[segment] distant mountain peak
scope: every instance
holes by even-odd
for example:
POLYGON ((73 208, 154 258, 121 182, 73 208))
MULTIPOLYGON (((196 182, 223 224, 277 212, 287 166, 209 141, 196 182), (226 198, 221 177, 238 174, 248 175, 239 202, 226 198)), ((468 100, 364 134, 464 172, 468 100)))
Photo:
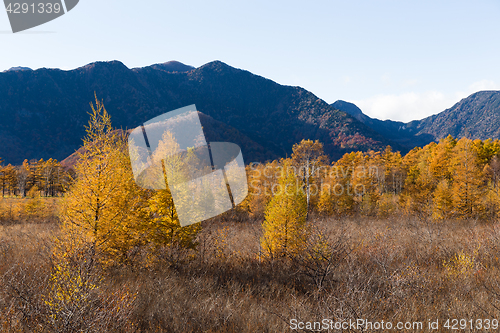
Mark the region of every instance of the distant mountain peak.
POLYGON ((208 69, 213 70, 217 72, 228 71, 236 71, 240 70, 240 69, 233 67, 219 60, 215 60, 203 65, 198 69, 205 70, 203 69, 208 69))
POLYGON ((189 72, 195 69, 195 67, 181 63, 181 62, 173 60, 174 61, 168 61, 168 62, 151 65, 152 68, 157 69, 163 70, 167 72, 189 72))
POLYGON ((337 100, 337 101, 330 105, 336 109, 340 110, 349 114, 358 120, 364 123, 366 123, 370 118, 364 114, 360 108, 354 104, 352 103, 341 100, 337 100))
POLYGON ((332 106, 338 109, 348 113, 354 116, 359 115, 364 115, 364 114, 360 108, 353 103, 347 102, 342 100, 338 100, 332 104, 332 106))
POLYGON ((12 67, 9 69, 4 71, 4 72, 8 72, 25 71, 32 71, 32 69, 28 67, 23 67, 19 66, 17 67, 12 67))
POLYGON ((118 69, 127 70, 129 69, 125 64, 120 61, 116 60, 111 60, 113 61, 101 61, 93 62, 81 67, 77 68, 77 70, 81 70, 81 69, 85 70, 104 69, 102 68, 113 69, 118 69))

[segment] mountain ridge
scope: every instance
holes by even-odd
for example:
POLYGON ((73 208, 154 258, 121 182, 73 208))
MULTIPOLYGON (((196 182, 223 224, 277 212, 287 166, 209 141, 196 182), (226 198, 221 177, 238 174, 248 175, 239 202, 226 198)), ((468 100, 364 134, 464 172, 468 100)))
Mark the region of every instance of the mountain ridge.
POLYGON ((450 135, 457 137, 468 135, 483 140, 490 138, 500 138, 500 91, 485 90, 474 93, 458 102, 450 108, 438 114, 423 119, 418 122, 417 129, 419 129, 419 133, 428 133, 433 135, 437 138, 441 138, 450 135))
POLYGON ((363 113, 355 104, 339 100, 333 103, 332 106, 350 114, 378 133, 389 139, 397 142, 406 148, 411 149, 416 146, 422 146, 450 135, 457 137, 470 136, 475 139, 485 140, 491 138, 500 138, 500 95, 500 91, 485 90, 474 93, 456 103, 451 107, 437 114, 419 120, 415 120, 405 123, 404 122, 372 118, 363 113))
MULTIPOLYGON (((220 61, 214 61, 188 71, 170 71, 153 66, 130 69, 119 61, 91 63, 71 70, 51 69, 0 73, 0 141, 0 155, 9 163, 20 163, 23 159, 55 158, 61 161, 72 154, 80 145, 88 119, 89 104, 94 98, 94 93, 101 99, 112 117, 113 125, 118 128, 133 128, 154 117, 186 105, 196 104, 198 110, 217 121, 227 125, 266 149, 255 161, 262 161, 267 156, 286 156, 290 154, 292 146, 303 138, 320 140, 324 143, 326 151, 333 160, 353 150, 381 149, 389 144, 394 144, 348 114, 332 107, 312 93, 300 87, 284 86, 271 80, 228 65, 220 61)), ((253 156, 244 151, 247 161, 251 163, 253 156)))
POLYGON ((88 120, 89 102, 93 101, 95 95, 104 102, 115 127, 127 129, 134 128, 154 117, 187 105, 196 104, 201 117, 208 117, 208 123, 240 141, 247 162, 262 161, 291 155, 292 145, 304 139, 320 140, 333 161, 347 152, 372 149, 380 150, 388 145, 404 153, 417 146, 422 146, 450 134, 457 137, 468 131, 475 139, 500 138, 500 95, 500 91, 484 91, 475 93, 436 115, 407 123, 369 118, 354 104, 340 100, 330 105, 302 87, 281 85, 269 79, 215 60, 197 68, 174 61, 131 69, 119 61, 94 62, 71 70, 47 69, 6 71, 0 74, 0 156, 8 163, 19 164, 25 159, 55 158, 62 161, 78 149, 88 120))
POLYGON ((16 66, 18 67, 12 67, 2 72, 8 72, 25 71, 32 71, 32 69, 28 67, 16 66))

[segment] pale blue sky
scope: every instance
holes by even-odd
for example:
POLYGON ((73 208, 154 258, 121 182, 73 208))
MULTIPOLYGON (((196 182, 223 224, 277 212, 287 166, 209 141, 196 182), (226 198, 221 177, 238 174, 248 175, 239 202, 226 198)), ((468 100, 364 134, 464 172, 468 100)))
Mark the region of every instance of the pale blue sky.
POLYGON ((500 90, 500 0, 458 1, 355 1, 230 1, 178 1, 80 0, 79 5, 63 17, 23 33, 11 34, 6 11, 0 11, 0 71, 16 66, 25 66, 33 68, 52 67, 71 69, 99 60, 119 60, 131 68, 175 60, 197 67, 213 60, 220 60, 232 66, 245 69, 283 84, 302 86, 331 104, 338 99, 354 102, 371 116, 408 121, 439 112, 475 91, 486 89, 500 90))

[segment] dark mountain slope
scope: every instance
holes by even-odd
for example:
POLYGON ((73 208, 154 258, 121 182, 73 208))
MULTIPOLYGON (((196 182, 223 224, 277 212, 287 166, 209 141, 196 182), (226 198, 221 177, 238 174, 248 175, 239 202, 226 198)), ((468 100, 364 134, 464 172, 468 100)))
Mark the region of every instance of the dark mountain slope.
POLYGON ((423 146, 435 140, 435 137, 427 133, 421 132, 417 129, 418 122, 405 123, 397 121, 387 120, 383 121, 375 118, 372 118, 364 114, 355 104, 339 100, 332 104, 332 106, 338 109, 350 114, 357 119, 384 137, 396 143, 404 154, 416 146, 423 146))
POLYGON ((341 100, 337 101, 330 105, 337 109, 345 112, 349 114, 358 120, 365 124, 371 120, 373 119, 366 115, 365 115, 359 107, 352 103, 341 100))
POLYGON ((390 140, 397 142, 408 150, 418 146, 422 146, 450 135, 457 137, 462 137, 466 135, 483 140, 490 138, 496 139, 500 137, 500 91, 481 91, 471 95, 457 103, 452 107, 438 114, 420 120, 416 120, 406 123, 388 120, 384 121, 372 118, 364 114, 356 105, 343 101, 337 101, 331 105, 338 109, 350 114, 378 133, 390 140))
POLYGON ((239 137, 246 137, 266 150, 254 158, 263 160, 273 156, 284 156, 291 153, 292 145, 304 138, 318 139, 325 143, 325 148, 332 158, 337 158, 346 152, 354 150, 380 149, 391 142, 352 117, 332 107, 309 92, 299 87, 282 86, 272 81, 243 70, 236 69, 217 61, 189 71, 169 71, 157 66, 129 69, 119 61, 94 63, 69 71, 46 69, 0 73, 0 155, 9 163, 20 163, 24 159, 53 157, 62 160, 74 152, 80 145, 88 118, 89 104, 94 98, 94 92, 103 100, 115 127, 134 128, 153 117, 186 105, 195 104, 200 111, 217 121, 225 124, 239 132, 239 137))
MULTIPOLYGON (((244 159, 249 162, 258 161, 273 160, 279 158, 279 156, 274 154, 270 151, 239 132, 238 130, 223 123, 215 120, 211 117, 199 112, 198 112, 203 129, 207 142, 232 142, 238 144, 245 153, 244 159)), ((67 168, 71 168, 76 164, 79 154, 75 152, 62 161, 62 165, 67 168)), ((133 129, 129 129, 126 134, 127 136, 133 129)), ((80 153, 82 148, 79 148, 80 153)))
POLYGON ((465 135, 469 135, 474 138, 478 138, 484 140, 490 138, 500 138, 500 91, 480 91, 469 96, 463 99, 452 107, 436 115, 431 116, 415 123, 418 133, 423 133, 431 135, 437 138, 445 137, 449 134, 455 137, 461 137, 465 135))

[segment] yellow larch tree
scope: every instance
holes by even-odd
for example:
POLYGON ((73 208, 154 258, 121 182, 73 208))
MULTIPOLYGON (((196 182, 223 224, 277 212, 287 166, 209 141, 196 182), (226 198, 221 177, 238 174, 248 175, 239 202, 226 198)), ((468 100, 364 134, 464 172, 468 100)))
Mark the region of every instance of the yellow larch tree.
POLYGON ((435 221, 439 221, 443 220, 452 216, 453 212, 453 194, 448 179, 442 179, 437 186, 434 192, 433 199, 432 216, 435 221))
POLYGON ((197 171, 197 159, 192 150, 188 150, 187 156, 180 154, 179 146, 171 132, 165 131, 151 159, 153 164, 159 166, 156 170, 160 171, 160 174, 151 175, 166 184, 166 189, 157 190, 148 201, 148 205, 150 214, 150 218, 146 219, 141 227, 145 240, 157 247, 165 246, 170 247, 195 248, 196 244, 195 239, 201 228, 200 222, 186 227, 181 227, 177 213, 176 207, 183 209, 189 209, 187 200, 182 200, 182 194, 175 204, 168 184, 181 183, 186 181, 188 176, 195 176, 187 174, 189 170, 197 171))
POLYGON ((474 148, 471 140, 467 138, 461 138, 454 149, 454 157, 452 161, 452 167, 454 180, 453 183, 453 203, 458 217, 465 219, 477 217, 482 214, 481 199, 484 192, 484 178, 479 163, 477 152, 474 148))
POLYGON ((311 186, 315 184, 316 188, 315 194, 318 194, 319 190, 318 182, 320 169, 328 164, 328 158, 324 153, 323 148, 323 144, 318 141, 307 140, 303 139, 300 143, 294 145, 292 149, 293 151, 291 158, 293 165, 296 167, 297 175, 301 177, 303 182, 306 196, 307 211, 309 211, 311 199, 311 186))
POLYGON ((400 199, 401 204, 406 213, 413 215, 423 220, 428 219, 432 214, 432 196, 435 186, 434 179, 429 169, 429 162, 432 150, 436 145, 436 143, 432 143, 423 148, 415 148, 408 153, 403 160, 403 163, 407 176, 405 180, 405 189, 400 199))
POLYGON ((441 139, 433 151, 431 157, 430 156, 429 169, 432 176, 435 180, 436 184, 440 182, 445 179, 449 182, 453 179, 452 171, 450 168, 450 162, 453 156, 453 148, 456 146, 457 142, 450 134, 447 138, 441 139))
POLYGON ((126 261, 129 250, 137 244, 140 235, 138 227, 145 215, 146 201, 146 191, 138 187, 135 183, 127 150, 127 143, 123 132, 113 130, 110 117, 102 103, 96 98, 96 105, 91 104, 91 118, 86 129, 87 134, 82 148, 78 153, 78 161, 75 167, 76 178, 73 185, 67 194, 62 204, 61 217, 63 224, 62 229, 64 237, 63 241, 70 241, 75 242, 68 248, 90 247, 92 253, 99 256, 103 261, 120 262, 126 261))
POLYGON ((248 166, 247 170, 249 189, 249 194, 243 203, 248 205, 248 209, 251 216, 259 219, 264 217, 265 209, 272 198, 273 189, 277 186, 280 174, 282 173, 282 167, 277 160, 264 164, 258 163, 254 163, 248 166))
POLYGON ((302 249, 306 235, 306 225, 307 203, 306 195, 298 182, 297 178, 292 168, 288 168, 289 164, 284 162, 283 166, 285 171, 279 181, 279 190, 273 197, 266 208, 265 215, 265 219, 262 226, 263 230, 263 235, 261 239, 261 246, 264 254, 271 257, 282 257, 297 254, 302 249))

